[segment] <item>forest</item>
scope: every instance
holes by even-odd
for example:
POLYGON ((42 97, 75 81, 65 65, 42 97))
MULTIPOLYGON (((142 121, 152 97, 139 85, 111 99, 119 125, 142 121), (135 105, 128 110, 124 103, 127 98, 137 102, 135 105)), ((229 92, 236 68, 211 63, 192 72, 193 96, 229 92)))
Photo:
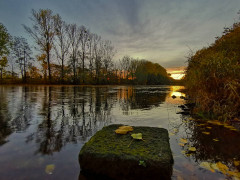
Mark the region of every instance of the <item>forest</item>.
POLYGON ((110 40, 105 40, 100 36, 91 32, 87 27, 74 24, 69 24, 63 20, 59 14, 54 14, 52 10, 48 9, 41 9, 37 10, 33 10, 30 19, 33 22, 31 27, 24 25, 23 26, 28 36, 35 44, 29 44, 27 39, 23 37, 15 37, 10 35, 6 27, 0 22, 0 71, 1 75, 0 80, 0 84, 17 84, 21 83, 36 84, 98 84, 160 84, 171 84, 175 82, 166 71, 166 69, 160 65, 146 60, 133 58, 127 55, 118 60, 114 60, 114 56, 117 52, 110 40))

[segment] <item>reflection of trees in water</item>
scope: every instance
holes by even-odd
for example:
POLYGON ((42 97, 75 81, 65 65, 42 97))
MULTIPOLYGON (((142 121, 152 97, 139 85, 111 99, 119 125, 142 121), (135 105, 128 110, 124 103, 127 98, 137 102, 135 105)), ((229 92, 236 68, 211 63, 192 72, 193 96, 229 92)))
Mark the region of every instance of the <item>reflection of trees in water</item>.
MULTIPOLYGON (((233 168, 234 165, 233 160, 240 160, 240 146, 239 141, 240 137, 240 133, 223 127, 218 125, 208 124, 203 121, 199 121, 191 120, 184 123, 184 127, 188 141, 190 142, 191 146, 196 147, 196 152, 192 153, 191 157, 198 163, 205 161, 213 163, 220 161, 227 165, 229 168, 233 168), (203 132, 210 132, 210 135, 203 134, 203 132), (215 141, 212 139, 217 139, 220 141, 215 141), (210 129, 206 127, 212 127, 210 129)), ((187 119, 187 117, 183 115, 183 120, 187 119)), ((238 165, 239 171, 240 169, 238 165)))
POLYGON ((82 87, 75 86, 71 87, 67 86, 58 87, 52 86, 25 86, 21 87, 5 87, 1 88, 0 114, 1 138, 2 143, 6 137, 13 132, 24 132, 31 126, 29 131, 31 134, 26 137, 26 143, 35 142, 38 147, 36 153, 49 154, 60 151, 62 147, 69 143, 77 143, 86 141, 98 130, 111 122, 111 111, 114 104, 118 101, 120 102, 123 109, 151 108, 151 106, 157 106, 165 100, 166 94, 161 91, 160 88, 146 89, 146 92, 143 88, 135 89, 131 87, 121 88, 113 92, 109 92, 113 89, 109 87, 82 87), (127 95, 121 94, 123 93, 127 93, 127 95))
POLYGON ((43 116, 43 120, 38 126, 36 132, 27 137, 27 142, 34 140, 39 146, 37 153, 50 154, 54 152, 60 151, 62 147, 68 143, 76 143, 80 141, 85 141, 91 136, 99 129, 105 125, 110 123, 111 119, 110 113, 111 111, 113 101, 111 97, 107 94, 101 92, 102 88, 72 87, 73 88, 65 87, 61 87, 59 92, 56 93, 56 89, 52 87, 44 87, 44 95, 42 101, 41 115, 43 116))
MULTIPOLYGON (((32 118, 32 111, 34 108, 32 103, 29 103, 29 99, 31 98, 32 94, 28 92, 31 92, 31 88, 30 90, 29 87, 25 86, 26 87, 21 87, 21 95, 18 100, 19 100, 18 107, 15 112, 14 117, 13 115, 10 125, 11 123, 11 128, 18 132, 21 132, 26 130, 30 124, 30 122, 32 118)), ((11 100, 12 101, 14 101, 15 98, 11 100)), ((9 108, 11 108, 10 106, 9 108)))
POLYGON ((12 131, 9 125, 8 126, 8 122, 9 122, 11 118, 10 117, 10 112, 8 111, 7 104, 8 100, 7 102, 7 93, 5 92, 3 87, 0 87, 0 93, 2 96, 0 102, 0 145, 2 145, 6 143, 7 141, 5 140, 7 136, 9 136, 12 132, 12 131))
MULTIPOLYGON (((29 99, 31 98, 29 87, 6 87, 2 86, 0 92, 1 96, 0 107, 0 132, 0 139, 4 138, 14 132, 22 132, 26 130, 29 126, 32 118, 32 111, 34 108, 34 104, 29 103, 29 99)), ((2 142, 1 145, 6 140, 0 140, 2 142)))
POLYGON ((146 88, 136 88, 129 86, 127 87, 123 87, 118 90, 118 94, 117 94, 119 102, 123 110, 123 111, 127 111, 130 109, 151 109, 152 107, 156 107, 163 103, 165 100, 167 95, 166 91, 167 90, 159 87, 151 88, 144 89, 146 88))

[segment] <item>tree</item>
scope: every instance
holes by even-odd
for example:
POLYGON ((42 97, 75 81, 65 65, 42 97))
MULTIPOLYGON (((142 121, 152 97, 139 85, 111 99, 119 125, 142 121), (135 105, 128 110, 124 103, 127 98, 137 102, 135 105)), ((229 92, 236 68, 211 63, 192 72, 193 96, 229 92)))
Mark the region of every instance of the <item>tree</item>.
POLYGON ((103 65, 106 73, 105 77, 107 75, 108 77, 109 73, 109 70, 112 66, 113 68, 113 63, 112 59, 115 53, 114 48, 114 47, 111 43, 111 41, 107 41, 109 40, 105 41, 104 42, 104 50, 103 65))
POLYGON ((32 10, 32 16, 30 19, 32 20, 33 24, 32 28, 28 27, 24 25, 23 26, 27 33, 31 34, 30 35, 35 41, 40 48, 40 51, 45 54, 46 54, 47 64, 48 68, 49 80, 51 83, 51 59, 50 61, 51 51, 53 46, 53 42, 55 34, 55 29, 54 24, 55 14, 54 16, 52 10, 48 9, 41 9, 38 11, 32 10))
POLYGON ((7 56, 9 53, 9 49, 11 41, 11 37, 7 31, 7 30, 3 24, 1 22, 0 25, 0 58, 4 57, 2 56, 7 56))
POLYGON ((6 56, 3 56, 0 60, 0 66, 1 76, 1 81, 3 77, 3 72, 4 68, 7 66, 8 61, 6 56))
POLYGON ((101 60, 102 55, 103 49, 102 49, 101 36, 99 36, 95 34, 93 34, 93 49, 95 64, 95 70, 96 74, 97 84, 99 83, 100 75, 100 71, 102 63, 102 58, 101 60))
POLYGON ((58 14, 55 17, 55 31, 56 39, 54 47, 58 59, 60 59, 61 63, 61 81, 63 84, 64 80, 64 65, 65 59, 67 55, 69 52, 70 41, 68 37, 68 31, 69 27, 61 18, 58 14))
POLYGON ((124 78, 128 79, 128 76, 130 64, 131 59, 130 56, 124 56, 121 61, 121 65, 124 72, 124 78))
POLYGON ((68 27, 68 36, 70 43, 70 63, 73 69, 74 83, 75 85, 77 82, 77 62, 78 64, 77 54, 80 44, 81 36, 81 32, 77 26, 76 24, 70 24, 68 27))
POLYGON ((7 31, 7 30, 3 24, 1 22, 0 25, 0 65, 1 77, 1 81, 3 77, 3 71, 5 67, 6 67, 8 62, 7 57, 8 53, 9 55, 9 50, 11 43, 11 37, 7 31))
POLYGON ((14 37, 13 46, 12 45, 13 54, 15 55, 16 61, 19 65, 20 70, 23 82, 26 82, 26 77, 27 77, 26 73, 27 73, 28 66, 31 60, 33 60, 33 58, 31 56, 32 52, 30 47, 26 39, 22 37, 14 37))
POLYGON ((80 36, 81 50, 79 52, 80 57, 82 62, 81 61, 82 65, 82 80, 84 85, 85 73, 84 75, 85 71, 84 73, 85 64, 85 61, 87 53, 87 45, 90 40, 89 37, 90 33, 89 30, 85 29, 87 28, 83 26, 81 26, 79 30, 80 30, 80 36))

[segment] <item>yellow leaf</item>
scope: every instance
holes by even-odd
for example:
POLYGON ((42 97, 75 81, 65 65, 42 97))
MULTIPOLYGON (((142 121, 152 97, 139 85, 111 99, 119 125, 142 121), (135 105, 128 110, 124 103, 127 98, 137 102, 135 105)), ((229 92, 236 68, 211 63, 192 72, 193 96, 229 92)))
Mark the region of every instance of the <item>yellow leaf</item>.
POLYGON ((199 124, 196 126, 204 126, 206 124, 199 124))
POLYGON ((216 142, 220 140, 216 138, 217 139, 214 139, 212 140, 216 142))
POLYGON ((133 131, 133 128, 130 126, 120 126, 116 131, 115 129, 115 133, 120 134, 127 134, 128 132, 133 131))
POLYGON ((204 134, 209 135, 211 133, 209 132, 201 132, 204 134))
POLYGON ((181 151, 181 153, 185 155, 186 151, 182 150, 184 151, 181 151))
POLYGON ((129 132, 126 130, 122 129, 119 129, 115 130, 115 133, 118 134, 127 134, 129 132))
POLYGON ((229 169, 227 166, 220 162, 217 162, 216 164, 220 171, 224 174, 226 174, 228 169, 229 169))
POLYGON ((186 143, 188 142, 187 139, 181 138, 180 137, 180 142, 185 144, 186 143))
POLYGON ((132 139, 142 140, 142 133, 136 133, 138 134, 134 134, 130 135, 134 138, 132 139))
POLYGON ((210 127, 208 126, 208 127, 205 128, 212 129, 212 127, 210 127))
POLYGON ((170 136, 176 135, 173 133, 169 133, 169 137, 170 136))
POLYGON ((237 166, 239 166, 240 165, 240 161, 234 161, 234 165, 237 166))
POLYGON ((133 131, 133 127, 129 126, 121 126, 117 129, 122 129, 130 131, 133 131))
POLYGON ((194 147, 189 147, 188 150, 191 151, 196 151, 196 148, 194 147))
POLYGON ((54 164, 50 164, 46 166, 45 171, 47 174, 52 174, 55 168, 55 165, 54 164))
POLYGON ((181 143, 178 144, 183 147, 184 147, 185 144, 181 143))
POLYGON ((211 163, 205 162, 201 162, 200 164, 200 168, 201 167, 205 169, 212 171, 210 172, 215 172, 215 170, 211 167, 211 163))

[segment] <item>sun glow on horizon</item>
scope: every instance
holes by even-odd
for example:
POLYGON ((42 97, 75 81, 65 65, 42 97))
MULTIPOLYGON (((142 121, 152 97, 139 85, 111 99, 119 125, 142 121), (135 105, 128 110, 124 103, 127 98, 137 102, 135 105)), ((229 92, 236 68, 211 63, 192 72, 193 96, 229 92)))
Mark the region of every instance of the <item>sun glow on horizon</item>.
POLYGON ((167 72, 170 73, 172 78, 178 80, 182 79, 185 75, 184 71, 185 73, 185 67, 176 67, 174 68, 167 68, 167 72))

